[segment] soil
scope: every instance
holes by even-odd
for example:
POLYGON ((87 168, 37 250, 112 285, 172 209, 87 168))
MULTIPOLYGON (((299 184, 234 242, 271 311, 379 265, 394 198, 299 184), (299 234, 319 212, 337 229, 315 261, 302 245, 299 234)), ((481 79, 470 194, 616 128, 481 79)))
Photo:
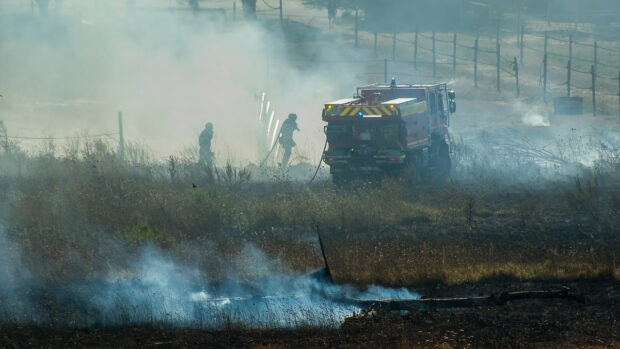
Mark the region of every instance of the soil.
POLYGON ((523 300, 510 302, 503 306, 492 306, 458 309, 447 309, 428 312, 413 310, 405 314, 374 312, 349 318, 337 329, 253 330, 233 329, 217 330, 177 329, 153 326, 144 327, 69 329, 26 326, 0 326, 0 348, 38 347, 53 348, 88 347, 123 348, 132 347, 152 347, 165 348, 188 347, 250 347, 261 348, 312 347, 360 347, 367 348, 390 347, 423 347, 456 348, 471 347, 517 348, 551 347, 556 348, 588 347, 595 348, 620 348, 620 281, 613 280, 575 281, 562 283, 536 282, 523 283, 513 280, 491 280, 486 282, 454 286, 436 285, 427 285, 415 290, 423 294, 435 297, 473 296, 487 294, 497 294, 504 291, 557 289, 564 286, 569 287, 571 291, 585 296, 585 302, 562 299, 523 300))

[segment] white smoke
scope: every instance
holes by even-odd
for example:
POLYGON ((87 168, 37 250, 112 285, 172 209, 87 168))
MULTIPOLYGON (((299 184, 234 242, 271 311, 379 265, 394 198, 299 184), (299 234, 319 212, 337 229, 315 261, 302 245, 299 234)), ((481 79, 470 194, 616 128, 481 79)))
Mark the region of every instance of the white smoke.
POLYGON ((0 319, 21 322, 25 322, 33 320, 37 316, 33 313, 29 299, 24 295, 30 287, 34 285, 34 279, 28 269, 22 262, 22 254, 20 246, 7 237, 6 231, 2 229, 0 232, 0 319))
POLYGON ((534 127, 547 127, 551 126, 548 115, 546 113, 534 110, 530 110, 524 114, 522 118, 522 122, 526 125, 534 127))
MULTIPOLYGON (((352 93, 355 86, 353 65, 345 63, 318 63, 310 69, 305 62, 301 68, 291 59, 296 45, 288 43, 279 27, 269 28, 259 23, 219 21, 182 12, 137 12, 111 11, 103 15, 78 2, 73 2, 74 12, 63 12, 50 18, 9 16, 0 23, 0 55, 1 88, 4 97, 0 111, 11 136, 72 136, 87 129, 92 134, 115 132, 117 128, 116 112, 123 111, 125 140, 144 142, 161 158, 182 150, 189 144, 197 144, 198 135, 207 121, 213 122, 215 136, 214 152, 221 154, 234 154, 234 161, 256 161, 257 91, 267 91, 269 101, 263 92, 259 97, 261 109, 258 119, 268 118, 275 107, 283 114, 294 112, 299 115, 298 123, 303 132, 298 135, 300 145, 308 144, 310 153, 318 160, 324 139, 322 132, 321 105, 335 96, 352 93)), ((344 60, 353 54, 336 44, 313 47, 313 58, 319 62, 336 54, 344 60)), ((25 147, 32 146, 34 141, 23 140, 25 147)))
POLYGON ((348 317, 360 311, 359 307, 346 303, 345 299, 417 299, 418 295, 405 289, 389 289, 374 285, 364 292, 347 285, 335 285, 324 280, 293 273, 278 272, 283 266, 276 260, 270 260, 259 250, 250 245, 244 247, 239 259, 229 266, 223 265, 222 269, 233 275, 247 274, 252 277, 232 277, 227 280, 210 281, 208 271, 177 262, 163 251, 152 246, 143 249, 136 260, 127 268, 113 268, 104 278, 74 282, 58 288, 36 287, 28 268, 21 263, 18 246, 0 234, 0 279, 0 321, 12 323, 33 323, 44 326, 55 325, 72 327, 89 326, 117 326, 159 324, 175 327, 208 328, 216 329, 231 326, 247 328, 292 328, 302 326, 338 326, 348 317), (46 299, 53 299, 54 307, 46 308, 46 299))

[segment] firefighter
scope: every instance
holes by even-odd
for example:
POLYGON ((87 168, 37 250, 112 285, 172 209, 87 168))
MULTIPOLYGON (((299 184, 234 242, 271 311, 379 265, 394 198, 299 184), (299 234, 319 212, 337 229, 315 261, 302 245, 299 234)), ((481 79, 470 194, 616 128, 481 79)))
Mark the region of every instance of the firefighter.
POLYGON ((291 112, 288 116, 287 120, 284 121, 281 127, 280 132, 279 142, 284 150, 281 167, 284 168, 286 167, 290 158, 292 149, 296 144, 293 139, 293 135, 294 131, 299 131, 296 121, 297 115, 291 112))
POLYGON ((213 167, 213 153, 211 150, 211 143, 213 136, 213 124, 209 121, 205 126, 204 130, 201 133, 199 137, 199 162, 205 164, 209 167, 213 167))

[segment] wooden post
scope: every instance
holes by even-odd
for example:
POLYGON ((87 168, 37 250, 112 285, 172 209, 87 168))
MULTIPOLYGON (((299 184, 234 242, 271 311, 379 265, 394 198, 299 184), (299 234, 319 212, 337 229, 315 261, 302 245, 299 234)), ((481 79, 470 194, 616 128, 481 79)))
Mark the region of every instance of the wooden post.
POLYGON ((547 54, 545 54, 543 60, 543 100, 546 104, 547 98, 546 100, 547 84, 547 54))
POLYGON ((595 65, 592 65, 591 67, 592 83, 592 100, 593 116, 596 116, 597 113, 596 108, 596 74, 595 65))
POLYGON ((500 82, 500 56, 501 58, 500 51, 500 45, 501 44, 497 43, 496 53, 497 63, 496 61, 497 79, 497 92, 500 93, 501 93, 500 82))
POLYGON ((1 147, 6 155, 7 154, 8 154, 10 150, 8 138, 8 131, 5 125, 3 120, 0 120, 0 139, 1 147))
POLYGON ((357 49, 358 45, 358 13, 359 9, 357 8, 356 7, 355 18, 355 46, 357 49))
POLYGON ((594 41, 594 66, 596 73, 598 70, 598 45, 597 41, 594 41))
POLYGON ((436 45, 435 36, 435 32, 433 29, 432 36, 432 55, 433 73, 433 77, 436 77, 436 45))
POLYGON ((393 35, 393 39, 392 56, 392 61, 395 61, 396 44, 396 32, 394 32, 393 35))
POLYGON ((519 77, 519 67, 517 57, 514 57, 513 65, 513 69, 515 73, 516 88, 517 98, 521 97, 520 96, 519 77))
POLYGON ((378 33, 376 32, 374 32, 374 55, 376 58, 377 54, 377 39, 378 33))
POLYGON ((496 44, 499 44, 500 38, 500 22, 498 21, 496 28, 496 44))
POLYGON ((414 68, 417 72, 418 67, 417 66, 417 62, 418 44, 418 25, 416 25, 415 35, 414 42, 414 55, 413 60, 414 68))
POLYGON ((572 33, 570 34, 569 35, 569 61, 572 61, 573 51, 573 37, 572 33))
POLYGON ((520 50, 520 57, 519 61, 523 64, 523 62, 524 56, 523 58, 524 52, 524 37, 525 27, 523 24, 521 27, 521 31, 520 50))
POLYGON ((479 41, 479 34, 477 34, 474 44, 474 85, 477 89, 478 87, 478 61, 479 41))
POLYGON ((548 48, 548 33, 549 32, 545 31, 544 38, 544 55, 546 56, 548 52, 547 50, 548 48))
POLYGON ((283 21, 283 15, 282 0, 279 0, 279 10, 280 22, 282 25, 283 21))
POLYGON ((457 34, 458 33, 454 32, 453 43, 453 66, 452 79, 454 80, 456 77, 456 59, 457 41, 457 34))
POLYGON ((388 82, 388 62, 387 58, 384 58, 384 83, 387 84, 388 82))
POLYGON ((517 0, 517 7, 518 5, 517 14, 517 23, 516 32, 517 40, 517 44, 519 44, 520 40, 520 36, 521 18, 521 13, 522 5, 520 0, 517 0))
POLYGON ((570 97, 571 95, 571 81, 572 65, 572 61, 570 60, 568 61, 567 70, 567 96, 570 97))
POLYGON ((118 113, 118 119, 119 139, 119 155, 121 160, 125 159, 124 158, 125 145, 124 142, 123 124, 122 119, 122 113, 120 110, 118 113))

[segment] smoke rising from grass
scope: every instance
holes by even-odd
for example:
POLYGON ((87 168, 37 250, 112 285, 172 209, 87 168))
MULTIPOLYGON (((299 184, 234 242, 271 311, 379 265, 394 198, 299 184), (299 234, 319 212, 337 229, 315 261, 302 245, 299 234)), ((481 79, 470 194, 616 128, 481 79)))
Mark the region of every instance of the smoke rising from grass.
POLYGON ((405 289, 390 289, 374 285, 365 291, 346 285, 336 285, 321 279, 295 274, 284 274, 277 271, 279 262, 267 258, 261 251, 250 245, 244 247, 239 259, 231 265, 221 267, 230 269, 231 279, 210 283, 208 272, 176 261, 162 250, 153 246, 143 248, 134 262, 125 268, 112 268, 103 278, 73 282, 58 288, 45 288, 37 292, 29 292, 34 283, 28 268, 20 262, 19 247, 1 235, 0 277, 3 282, 0 288, 0 322, 77 327, 86 326, 115 326, 161 324, 166 326, 216 329, 232 326, 246 328, 332 327, 341 324, 345 319, 362 309, 345 303, 345 298, 366 299, 416 299, 418 295, 405 289), (255 277, 242 280, 231 275, 250 274, 255 277))
POLYGON ((542 113, 534 111, 528 111, 528 112, 524 114, 522 119, 523 123, 529 126, 536 127, 548 127, 551 125, 549 121, 547 116, 542 113))
POLYGON ((452 119, 451 131, 454 136, 452 177, 457 180, 478 182, 482 179, 489 179, 499 184, 548 184, 549 181, 564 180, 589 174, 593 171, 601 171, 614 170, 620 156, 620 135, 613 122, 583 116, 553 115, 548 106, 540 104, 527 104, 522 102, 504 103, 494 103, 459 101, 461 105, 460 111, 452 119))
POLYGON ((12 241, 6 236, 6 232, 2 229, 0 232, 0 318, 4 320, 15 321, 27 321, 32 318, 30 313, 31 305, 28 298, 21 291, 30 287, 35 283, 33 277, 29 271, 22 263, 22 254, 20 246, 12 241))

